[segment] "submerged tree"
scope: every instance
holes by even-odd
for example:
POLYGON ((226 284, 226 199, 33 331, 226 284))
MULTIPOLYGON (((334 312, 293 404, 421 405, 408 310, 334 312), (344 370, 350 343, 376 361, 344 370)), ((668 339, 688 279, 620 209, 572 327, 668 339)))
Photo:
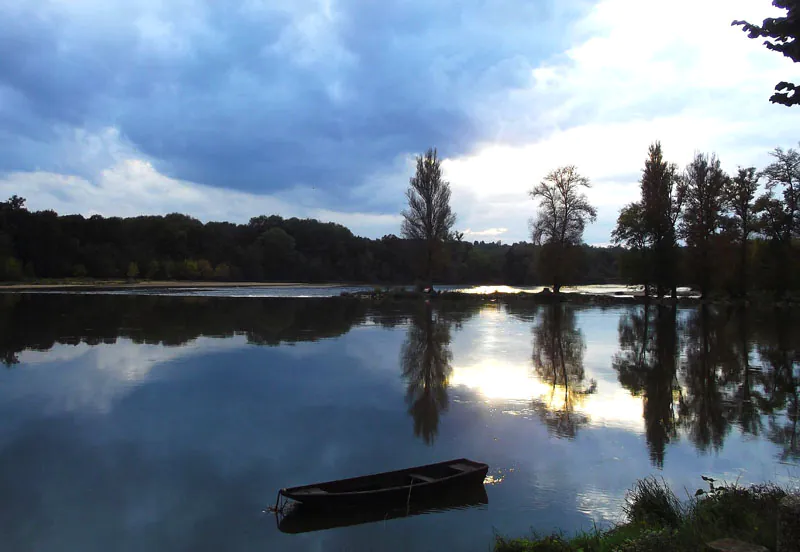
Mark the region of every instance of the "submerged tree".
POLYGON ((401 364, 407 385, 406 400, 409 406, 409 411, 414 421, 414 433, 427 444, 432 444, 438 433, 440 413, 448 409, 448 383, 452 370, 452 353, 450 349, 451 334, 450 329, 451 324, 440 316, 434 316, 430 303, 426 302, 423 310, 415 314, 411 322, 406 340, 401 347, 401 364))
POLYGON ((722 226, 725 203, 725 191, 728 186, 729 178, 721 168, 720 160, 714 154, 711 157, 698 153, 686 169, 684 178, 685 188, 685 207, 680 226, 681 234, 690 248, 692 261, 700 286, 701 296, 706 297, 710 289, 714 264, 712 256, 715 237, 722 226))
POLYGON ((457 217, 452 211, 450 205, 451 190, 450 185, 442 176, 441 162, 438 158, 436 149, 431 148, 424 155, 416 157, 416 173, 410 180, 410 186, 407 191, 408 209, 402 212, 403 220, 401 230, 403 237, 423 243, 425 247, 425 280, 427 284, 432 284, 433 270, 436 255, 442 244, 452 236, 452 229, 457 217))
POLYGON ((565 166, 551 172, 528 193, 532 199, 539 202, 539 209, 537 215, 531 222, 533 242, 543 246, 542 265, 551 276, 553 283, 553 290, 557 293, 570 277, 573 269, 572 256, 576 247, 582 243, 583 233, 588 222, 595 222, 597 211, 589 202, 581 189, 591 187, 589 179, 580 175, 575 166, 565 166))
MULTIPOLYGON (((733 26, 741 26, 751 39, 760 38, 766 38, 764 45, 769 49, 780 53, 795 62, 800 62, 800 0, 773 0, 773 5, 788 11, 784 17, 764 19, 762 24, 758 25, 739 20, 731 22, 733 26)), ((776 92, 770 98, 771 102, 789 106, 800 104, 800 86, 785 81, 777 84, 775 88, 776 92)))

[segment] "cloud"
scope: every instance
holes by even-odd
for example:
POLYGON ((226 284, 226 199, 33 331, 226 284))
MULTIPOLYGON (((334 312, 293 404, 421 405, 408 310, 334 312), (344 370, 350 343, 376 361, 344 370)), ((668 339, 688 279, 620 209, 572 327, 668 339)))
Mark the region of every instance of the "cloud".
POLYGON ((490 228, 480 231, 474 231, 469 228, 463 231, 463 232, 466 237, 496 237, 500 236, 509 230, 506 228, 490 228))
POLYGON ((771 13, 767 7, 742 0, 720 0, 701 3, 682 0, 658 7, 632 0, 601 0, 567 32, 577 40, 571 47, 534 67, 529 88, 513 90, 506 95, 506 137, 477 146, 473 154, 447 159, 446 174, 454 186, 454 199, 467 214, 460 221, 470 225, 515 221, 506 237, 511 240, 526 238, 525 218, 535 213, 535 205, 525 195, 548 171, 562 164, 574 164, 595 183, 587 195, 598 208, 598 221, 586 231, 588 243, 606 243, 620 207, 638 198, 638 180, 649 143, 661 139, 667 158, 684 167, 696 151, 716 151, 728 172, 740 165, 764 166, 769 161, 768 152, 778 145, 792 147, 796 142, 800 112, 769 104, 767 100, 775 83, 793 70, 792 64, 730 26, 732 19, 747 18, 757 21, 771 13), (515 111, 524 115, 514 120, 508 115, 515 111))
POLYGON ((151 0, 132 3, 79 0, 71 2, 34 1, 0 6, 0 63, 0 89, 8 109, 1 109, 0 169, 55 171, 56 160, 30 153, 31 144, 52 143, 61 127, 96 130, 114 125, 166 175, 183 180, 246 191, 273 192, 302 185, 330 191, 331 206, 349 205, 346 192, 368 175, 385 168, 399 154, 438 145, 446 155, 467 151, 482 131, 473 114, 473 106, 488 94, 527 82, 528 59, 552 47, 544 36, 530 30, 573 14, 550 0, 532 5, 509 0, 497 4, 488 17, 483 2, 405 3, 389 6, 346 0, 305 0, 297 2, 243 1, 223 4, 186 0, 165 4, 151 0))
POLYGON ((606 243, 620 207, 637 197, 637 182, 648 144, 660 138, 668 158, 684 166, 695 150, 716 151, 729 171, 740 165, 764 166, 771 148, 795 146, 800 112, 768 104, 773 85, 795 70, 791 63, 729 25, 732 19, 759 20, 776 12, 767 1, 732 0, 678 1, 658 6, 633 0, 584 0, 531 2, 499 0, 487 11, 483 1, 367 3, 356 0, 242 1, 222 4, 198 0, 118 2, 34 0, 0 5, 0 172, 8 183, 43 191, 41 199, 27 196, 32 207, 122 214, 121 187, 132 185, 129 204, 151 214, 168 208, 151 198, 157 189, 171 209, 201 217, 241 220, 263 212, 323 217, 352 225, 355 232, 374 237, 396 231, 415 152, 438 145, 453 192, 459 228, 508 229, 501 238, 511 242, 528 238, 528 220, 536 208, 526 194, 551 168, 571 162, 594 183, 588 197, 598 206, 598 221, 586 233, 588 243, 606 243))
POLYGON ((96 214, 107 216, 135 216, 146 214, 186 213, 205 221, 224 220, 243 223, 260 214, 279 214, 285 217, 308 217, 343 224, 358 234, 379 235, 394 232, 401 222, 398 215, 335 211, 315 206, 314 196, 301 199, 297 192, 295 201, 288 201, 276 195, 264 195, 223 189, 175 179, 161 174, 149 160, 140 158, 130 146, 122 142, 114 129, 108 129, 98 135, 82 135, 75 145, 64 146, 66 150, 78 149, 86 159, 86 164, 91 165, 97 158, 99 167, 111 162, 108 168, 100 169, 92 178, 41 171, 11 173, 0 179, 0 196, 19 195, 28 198, 28 207, 35 210, 53 209, 62 214, 75 213, 90 216, 96 214))

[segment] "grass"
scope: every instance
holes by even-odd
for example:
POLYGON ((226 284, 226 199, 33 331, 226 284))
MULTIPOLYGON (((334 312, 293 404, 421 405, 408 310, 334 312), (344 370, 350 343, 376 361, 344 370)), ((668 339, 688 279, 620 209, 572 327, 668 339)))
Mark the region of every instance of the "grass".
POLYGON ((662 479, 648 478, 636 483, 626 496, 624 510, 628 522, 606 531, 585 532, 568 538, 558 534, 510 540, 498 536, 495 546, 495 552, 644 552, 668 550, 683 551, 703 550, 706 542, 728 537, 775 549, 777 538, 777 519, 779 502, 787 494, 786 490, 771 484, 742 487, 735 484, 716 486, 713 480, 704 478, 709 484, 709 490, 698 490, 698 494, 683 504, 662 479))

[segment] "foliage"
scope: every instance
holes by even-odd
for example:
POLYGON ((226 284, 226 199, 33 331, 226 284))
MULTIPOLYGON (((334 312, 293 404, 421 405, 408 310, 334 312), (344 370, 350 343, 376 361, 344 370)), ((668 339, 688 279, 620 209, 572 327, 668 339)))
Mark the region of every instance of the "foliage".
MULTIPOLYGON (((767 38, 764 44, 768 49, 778 52, 796 62, 800 61, 800 0, 773 0, 773 5, 787 11, 786 16, 775 18, 765 18, 761 26, 739 20, 731 22, 733 26, 742 26, 742 30, 748 33, 749 38, 767 38)), ((785 81, 777 84, 775 88, 776 92, 770 98, 771 102, 790 106, 800 104, 800 86, 785 81)))
POLYGON ((777 519, 779 502, 787 493, 775 485, 757 485, 745 488, 734 485, 715 486, 712 479, 703 477, 712 484, 709 492, 701 491, 686 504, 674 503, 678 499, 666 485, 651 478, 649 483, 638 482, 628 496, 634 497, 627 507, 635 510, 647 521, 632 521, 603 532, 595 531, 568 538, 558 534, 543 537, 536 535, 529 539, 508 540, 498 536, 495 545, 495 552, 553 551, 558 552, 602 552, 621 551, 630 552, 693 551, 705 549, 706 542, 728 537, 775 549, 777 538, 777 519))
POLYGON ((423 243, 426 251, 425 268, 426 283, 432 283, 432 277, 434 256, 440 243, 453 237, 452 228, 457 218, 450 206, 451 191, 449 182, 442 178, 441 162, 438 158, 436 149, 430 148, 424 156, 418 156, 416 160, 416 173, 410 180, 410 185, 406 193, 409 208, 402 212, 403 219, 401 231, 405 238, 423 243))
POLYGON ((772 237, 778 237, 784 241, 788 241, 793 237, 800 236, 800 151, 791 148, 786 151, 779 147, 769 154, 776 160, 763 170, 762 174, 766 180, 766 185, 768 192, 767 197, 772 198, 775 191, 780 191, 782 200, 781 207, 782 212, 770 226, 773 230, 772 237), (780 233, 775 232, 774 229, 780 229, 780 233))
POLYGON ((722 226, 725 203, 725 191, 729 185, 729 178, 721 168, 721 164, 717 156, 708 156, 698 153, 686 169, 684 177, 684 192, 685 204, 680 223, 680 233, 692 251, 693 274, 698 274, 701 294, 705 298, 709 292, 715 264, 712 259, 714 238, 722 226))
POLYGON ((586 223, 596 221, 597 212, 580 189, 591 187, 589 179, 579 174, 575 166, 564 166, 552 171, 529 192, 530 197, 539 203, 539 208, 536 216, 531 222, 533 242, 537 245, 543 245, 546 258, 542 265, 550 268, 554 291, 557 292, 571 277, 575 267, 574 248, 582 243, 586 223))
POLYGON ((637 481, 632 489, 625 496, 624 512, 630 522, 667 527, 677 527, 683 518, 683 513, 681 503, 663 479, 656 479, 654 476, 637 481))
POLYGON ((126 273, 127 278, 130 280, 137 278, 139 274, 139 270, 138 266, 136 262, 131 262, 128 266, 126 273))
POLYGON ((653 257, 654 280, 657 286, 657 294, 660 298, 668 288, 675 294, 677 284, 676 263, 676 225, 682 209, 685 193, 685 189, 677 173, 677 165, 665 162, 660 142, 656 142, 650 146, 640 182, 643 223, 653 257))
POLYGON ((737 176, 728 180, 724 191, 725 203, 730 215, 723 221, 726 231, 733 235, 733 240, 738 243, 739 255, 737 270, 739 277, 739 283, 738 294, 744 296, 748 290, 748 241, 752 233, 757 230, 755 205, 754 201, 758 190, 760 177, 755 167, 743 168, 739 167, 737 176))

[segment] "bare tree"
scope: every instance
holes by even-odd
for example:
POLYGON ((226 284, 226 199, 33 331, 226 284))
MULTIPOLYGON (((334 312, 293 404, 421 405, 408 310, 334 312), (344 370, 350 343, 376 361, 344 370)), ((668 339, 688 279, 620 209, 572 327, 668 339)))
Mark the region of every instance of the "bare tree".
POLYGON ((424 243, 426 252, 425 274, 427 283, 432 284, 433 265, 435 253, 438 246, 452 236, 451 231, 457 217, 452 211, 450 205, 451 190, 449 182, 442 178, 441 164, 435 148, 431 148, 422 156, 416 157, 416 173, 410 180, 410 185, 406 193, 408 201, 408 209, 402 212, 403 220, 401 230, 403 237, 424 243))
POLYGON ((570 248, 581 243, 586 224, 596 220, 596 210, 581 191, 581 188, 587 188, 591 186, 589 179, 580 175, 575 166, 563 166, 551 172, 529 192, 532 199, 539 202, 539 209, 536 217, 531 220, 532 236, 535 244, 543 246, 547 266, 552 276, 554 292, 558 292, 568 276, 567 260, 570 248))

